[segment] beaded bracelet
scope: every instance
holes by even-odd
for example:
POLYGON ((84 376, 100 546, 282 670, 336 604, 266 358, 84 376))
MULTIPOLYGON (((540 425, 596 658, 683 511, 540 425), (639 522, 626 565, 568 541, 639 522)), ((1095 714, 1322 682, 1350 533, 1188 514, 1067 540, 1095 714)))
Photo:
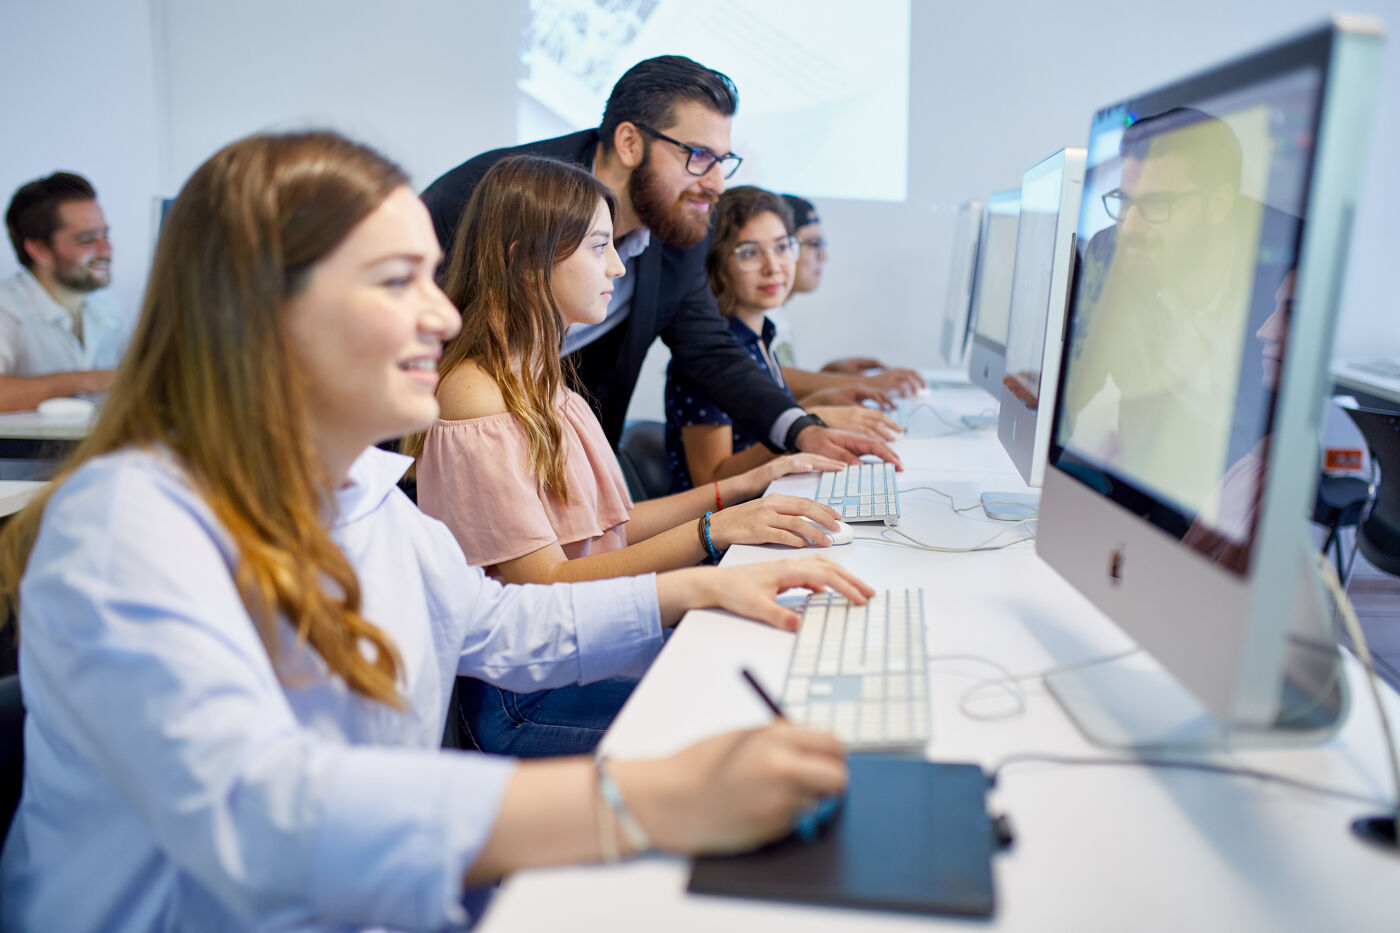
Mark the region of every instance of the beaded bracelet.
POLYGON ((712 559, 718 561, 721 555, 716 549, 712 541, 710 533, 710 522, 713 512, 708 511, 702 516, 700 528, 702 543, 712 559))
POLYGON ((605 863, 617 862, 619 858, 612 822, 615 817, 623 835, 635 851, 639 853, 648 851, 652 846, 649 836, 627 807, 620 788, 608 769, 608 757, 601 754, 594 760, 599 792, 606 818, 600 821, 601 847, 605 863))

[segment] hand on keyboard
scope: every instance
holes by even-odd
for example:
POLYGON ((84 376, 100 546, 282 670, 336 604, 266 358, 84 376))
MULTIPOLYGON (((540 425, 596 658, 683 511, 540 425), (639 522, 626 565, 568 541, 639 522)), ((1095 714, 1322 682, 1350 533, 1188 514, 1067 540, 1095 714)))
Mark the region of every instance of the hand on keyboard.
POLYGON ((857 462, 862 455, 873 455, 896 466, 896 470, 902 470, 902 463, 894 451, 884 443, 845 431, 811 424, 799 433, 795 443, 802 452, 821 454, 848 464, 857 462))
POLYGON ((777 595, 785 590, 801 587, 820 592, 835 591, 860 606, 876 591, 848 570, 822 557, 809 557, 804 559, 775 561, 725 568, 702 568, 675 572, 674 576, 698 574, 699 585, 707 588, 698 601, 687 602, 688 607, 716 607, 757 620, 787 631, 795 631, 799 621, 798 614, 777 602, 777 595))
POLYGON ((836 407, 818 407, 810 410, 825 421, 829 426, 883 441, 890 441, 898 438, 902 433, 900 426, 891 416, 875 409, 863 406, 838 406, 836 407))
POLYGON ((778 457, 759 467, 754 468, 731 479, 720 481, 721 488, 725 490, 725 499, 737 502, 763 495, 774 480, 784 476, 819 471, 834 471, 843 469, 846 463, 819 454, 803 453, 778 457))

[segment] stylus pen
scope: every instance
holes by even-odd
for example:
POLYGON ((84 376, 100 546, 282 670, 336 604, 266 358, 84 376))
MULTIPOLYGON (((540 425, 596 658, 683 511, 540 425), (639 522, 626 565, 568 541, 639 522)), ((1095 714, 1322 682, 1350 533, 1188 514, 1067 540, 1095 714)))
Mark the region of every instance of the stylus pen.
POLYGON ((747 668, 741 668, 741 674, 763 702, 773 713, 779 719, 786 720, 786 717, 778 704, 767 692, 747 668))

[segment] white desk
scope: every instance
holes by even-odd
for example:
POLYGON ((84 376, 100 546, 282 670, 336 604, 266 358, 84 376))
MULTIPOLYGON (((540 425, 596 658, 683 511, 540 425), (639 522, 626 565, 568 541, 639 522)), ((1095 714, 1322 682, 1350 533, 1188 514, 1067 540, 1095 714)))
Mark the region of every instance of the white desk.
POLYGON ((39 481, 20 481, 0 480, 0 518, 11 515, 25 507, 38 490, 44 487, 46 483, 39 481))
POLYGON ((1400 379, 1390 378, 1371 372, 1357 368, 1349 362, 1339 362, 1333 364, 1331 371, 1332 378, 1335 384, 1344 388, 1384 399, 1400 405, 1400 379))
POLYGON ((34 411, 0 413, 0 438, 24 440, 57 440, 78 441, 83 439, 91 429, 95 418, 57 418, 43 417, 34 411))
MULTIPOLYGON (((991 812, 1009 814, 1016 836, 1014 848, 993 861, 999 907, 993 920, 974 927, 1002 930, 1396 930, 1400 858, 1378 853, 1352 838, 1347 823, 1370 807, 1244 779, 1133 767, 1078 767, 1026 764, 1009 769, 988 801, 991 812)), ((1018 674, 1118 652, 1131 642, 1038 558, 1031 542, 988 553, 942 555, 859 541, 824 551, 878 587, 920 585, 927 589, 927 644, 932 655, 967 653, 991 657, 1018 674)), ((656 855, 610 869, 586 867, 525 872, 507 880, 481 925, 482 931, 655 929, 671 933, 904 930, 969 926, 968 921, 687 895, 688 861, 656 855)), ((691 613, 670 640, 605 738, 606 749, 617 756, 658 756, 723 730, 760 725, 770 717, 738 676, 743 665, 776 691, 781 684, 794 637, 717 611, 691 613)), ((991 765, 1007 754, 1036 751, 1089 756, 1112 754, 1087 743, 1037 681, 1027 682, 1028 709, 1018 720, 981 724, 959 713, 958 702, 968 684, 995 673, 973 662, 931 662, 932 735, 928 758, 991 765)), ((1382 798, 1391 796, 1375 712, 1354 663, 1349 667, 1353 709, 1338 735, 1322 746, 1235 752, 1218 758, 1382 798)), ((901 488, 931 481, 968 505, 982 489, 1024 489, 990 430, 924 438, 918 419, 898 448, 907 468, 901 488)), ((980 522, 956 517, 933 492, 903 494, 903 530, 941 544, 973 544, 990 534, 980 522)), ((951 390, 931 399, 951 415, 986 408, 987 396, 976 390, 951 390)), ((791 553, 784 548, 732 548, 725 563, 765 560, 791 553)), ((1387 691, 1391 717, 1400 720, 1400 702, 1387 691)), ((857 526, 859 535, 875 535, 879 525, 857 526)))

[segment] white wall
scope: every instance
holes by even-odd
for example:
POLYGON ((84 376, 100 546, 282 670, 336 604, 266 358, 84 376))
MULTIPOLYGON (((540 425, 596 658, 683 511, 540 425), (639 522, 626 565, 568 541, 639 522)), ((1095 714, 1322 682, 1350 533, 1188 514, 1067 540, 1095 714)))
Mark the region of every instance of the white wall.
MULTIPOLYGON (((117 289, 133 308, 150 247, 149 197, 173 193, 192 168, 222 144, 257 129, 329 124, 378 146, 404 164, 420 187, 473 153, 514 142, 519 35, 527 13, 525 2, 326 0, 4 0, 0 5, 0 86, 6 89, 0 157, 0 195, 59 166, 92 176, 114 226, 117 289)), ((789 317, 807 363, 862 350, 918 366, 938 363, 935 348, 953 206, 966 198, 1017 185, 1023 169, 1058 146, 1083 143, 1094 109, 1320 21, 1330 8, 1321 0, 1275 0, 1266 6, 1241 0, 1083 0, 1061 5, 989 0, 973 4, 915 0, 912 13, 909 202, 902 204, 829 200, 820 204, 834 251, 821 292, 792 302, 789 317)), ((1400 251, 1392 217, 1400 214, 1400 180, 1390 166, 1400 145, 1400 40, 1389 44, 1366 181, 1367 200, 1359 206, 1338 344, 1339 356, 1400 355, 1394 294, 1382 279, 1400 251)), ((662 353, 650 362, 633 411, 639 416, 659 417, 662 353)), ((1348 7, 1378 14, 1400 31, 1400 0, 1359 0, 1348 7)), ((0 257, 0 274, 14 264, 0 257)))

